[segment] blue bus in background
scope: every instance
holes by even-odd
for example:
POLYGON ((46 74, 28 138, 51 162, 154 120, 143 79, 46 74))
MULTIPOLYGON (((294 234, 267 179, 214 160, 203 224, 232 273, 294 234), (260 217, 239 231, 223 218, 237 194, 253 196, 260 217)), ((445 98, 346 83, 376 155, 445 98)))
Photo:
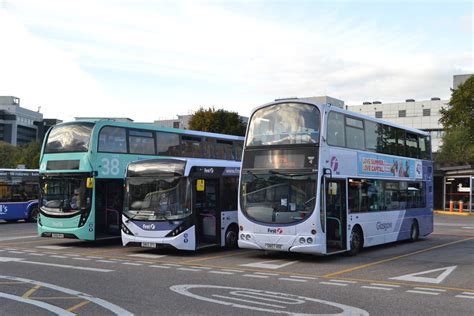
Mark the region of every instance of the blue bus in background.
POLYGON ((14 222, 20 220, 25 220, 31 222, 36 222, 38 217, 39 174, 38 170, 28 169, 0 169, 0 220, 3 220, 7 222, 14 222))

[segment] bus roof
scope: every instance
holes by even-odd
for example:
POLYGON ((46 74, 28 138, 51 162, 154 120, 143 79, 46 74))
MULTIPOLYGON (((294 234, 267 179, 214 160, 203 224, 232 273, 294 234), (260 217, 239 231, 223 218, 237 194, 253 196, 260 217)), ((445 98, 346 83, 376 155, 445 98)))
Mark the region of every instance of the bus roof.
POLYGON ((427 136, 431 133, 414 128, 409 127, 394 123, 389 121, 376 118, 344 109, 335 106, 331 106, 331 104, 325 103, 316 102, 313 98, 287 98, 285 99, 279 99, 273 102, 270 102, 263 105, 257 107, 252 110, 252 114, 260 109, 271 105, 291 102, 311 104, 316 106, 322 110, 326 109, 327 110, 334 111, 352 116, 358 118, 368 120, 374 122, 391 126, 422 135, 427 136))
POLYGON ((81 123, 94 123, 97 127, 101 128, 103 126, 113 126, 124 127, 157 131, 171 132, 176 133, 193 136, 209 137, 220 138, 228 140, 243 141, 245 137, 240 136, 216 133, 197 131, 165 127, 158 126, 151 123, 120 122, 109 120, 104 119, 98 120, 92 120, 80 120, 62 123, 55 126, 69 125, 81 123))

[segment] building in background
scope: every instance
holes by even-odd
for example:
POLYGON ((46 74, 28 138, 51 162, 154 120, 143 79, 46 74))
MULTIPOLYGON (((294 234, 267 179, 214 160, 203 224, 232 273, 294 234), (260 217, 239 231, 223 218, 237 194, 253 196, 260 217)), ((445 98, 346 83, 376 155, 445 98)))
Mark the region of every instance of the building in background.
POLYGON ((0 141, 4 141, 16 146, 17 145, 22 145, 34 141, 41 141, 41 136, 38 132, 38 126, 43 120, 43 115, 38 111, 34 111, 21 107, 20 106, 20 99, 13 96, 0 96, 0 141))

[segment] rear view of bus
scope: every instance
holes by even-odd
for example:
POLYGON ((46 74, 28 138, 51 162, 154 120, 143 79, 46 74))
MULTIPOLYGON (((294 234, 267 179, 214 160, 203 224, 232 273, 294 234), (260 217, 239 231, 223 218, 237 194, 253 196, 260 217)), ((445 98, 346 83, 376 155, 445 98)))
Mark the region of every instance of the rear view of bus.
POLYGON ((355 113, 327 104, 315 103, 312 98, 300 99, 295 98, 277 101, 256 109, 250 119, 245 142, 239 191, 239 247, 246 248, 298 252, 318 254, 329 254, 348 251, 353 256, 363 248, 406 239, 417 240, 419 236, 426 236, 433 231, 433 186, 430 141, 428 133, 355 113))

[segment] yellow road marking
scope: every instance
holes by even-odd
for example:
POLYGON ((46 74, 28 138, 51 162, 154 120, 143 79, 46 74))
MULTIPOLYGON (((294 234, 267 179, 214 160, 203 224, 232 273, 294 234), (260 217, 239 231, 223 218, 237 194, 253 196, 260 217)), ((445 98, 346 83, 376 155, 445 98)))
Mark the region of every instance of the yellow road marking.
POLYGON ((67 311, 72 312, 75 310, 80 308, 81 307, 90 303, 90 301, 86 300, 84 301, 83 301, 67 309, 67 311))
POLYGON ((35 297, 32 299, 39 300, 76 300, 83 299, 80 297, 35 297))
POLYGON ((28 298, 42 286, 40 285, 35 285, 35 286, 26 292, 21 296, 24 298, 28 298))
POLYGON ((443 244, 428 248, 405 254, 389 258, 366 264, 350 268, 335 272, 324 275, 323 277, 332 277, 336 276, 357 270, 363 269, 369 267, 380 264, 400 259, 406 257, 426 252, 444 247, 474 239, 474 238, 468 238, 456 241, 443 244))
POLYGON ((13 281, 9 282, 0 282, 0 285, 4 285, 15 284, 24 284, 24 282, 20 282, 13 281))

